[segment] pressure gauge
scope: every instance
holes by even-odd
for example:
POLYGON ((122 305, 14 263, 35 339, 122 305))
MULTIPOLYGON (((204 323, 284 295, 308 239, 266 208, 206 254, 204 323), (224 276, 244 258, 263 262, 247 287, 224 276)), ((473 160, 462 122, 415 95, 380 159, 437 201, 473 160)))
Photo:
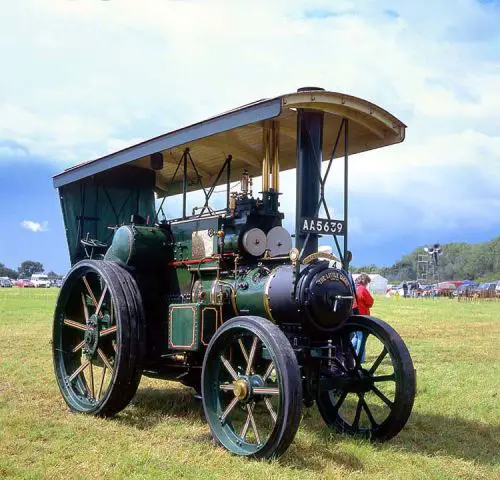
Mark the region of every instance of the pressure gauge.
POLYGON ((289 257, 291 261, 291 262, 295 263, 298 261, 300 253, 298 249, 294 247, 289 252, 289 257))

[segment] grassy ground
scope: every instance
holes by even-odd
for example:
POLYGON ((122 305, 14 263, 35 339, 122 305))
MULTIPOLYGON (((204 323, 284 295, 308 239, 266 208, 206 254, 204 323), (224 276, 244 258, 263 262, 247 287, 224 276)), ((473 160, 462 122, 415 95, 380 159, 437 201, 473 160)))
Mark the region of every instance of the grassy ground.
POLYGON ((194 400, 189 389, 171 383, 144 379, 132 404, 114 419, 104 420, 69 413, 59 393, 53 375, 50 349, 51 319, 56 290, 0 290, 0 478, 126 478, 288 478, 335 479, 339 478, 404 479, 500 478, 500 302, 458 303, 452 300, 377 299, 373 313, 391 323, 408 343, 418 374, 418 392, 414 411, 409 423, 399 436, 386 444, 376 445, 331 434, 322 424, 315 409, 305 410, 301 427, 294 442, 285 456, 274 462, 248 461, 231 455, 212 444, 198 401, 194 400))

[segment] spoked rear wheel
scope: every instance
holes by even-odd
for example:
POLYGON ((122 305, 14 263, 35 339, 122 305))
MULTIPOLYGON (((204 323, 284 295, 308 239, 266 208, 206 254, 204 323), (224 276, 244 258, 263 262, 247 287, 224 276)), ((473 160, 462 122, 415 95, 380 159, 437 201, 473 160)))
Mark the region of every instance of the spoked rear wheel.
POLYGON ((60 390, 66 403, 74 411, 102 416, 112 416, 127 406, 137 389, 140 380, 144 343, 144 319, 140 294, 135 281, 128 272, 116 264, 104 261, 84 260, 75 265, 69 273, 60 291, 54 316, 53 337, 53 357, 56 376, 60 390))
POLYGON ((206 418, 215 439, 232 453, 259 458, 267 458, 278 457, 287 449, 295 436, 300 420, 302 401, 302 388, 299 368, 295 354, 287 338, 279 328, 267 320, 259 317, 248 316, 231 319, 216 332, 209 345, 203 362, 202 382, 203 404, 206 418))
POLYGON ((374 317, 362 316, 352 316, 339 333, 340 341, 336 355, 327 370, 324 365, 320 375, 317 397, 317 405, 320 413, 327 425, 341 433, 360 436, 374 440, 385 441, 397 435, 407 422, 414 402, 416 380, 412 361, 406 346, 395 330, 386 323, 374 317))

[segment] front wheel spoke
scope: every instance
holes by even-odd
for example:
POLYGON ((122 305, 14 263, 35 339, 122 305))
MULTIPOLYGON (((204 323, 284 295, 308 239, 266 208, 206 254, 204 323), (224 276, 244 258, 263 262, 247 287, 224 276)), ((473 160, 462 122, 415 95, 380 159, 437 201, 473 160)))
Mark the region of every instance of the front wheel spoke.
POLYGON ((275 387, 253 387, 251 391, 255 394, 266 395, 278 395, 281 393, 280 392, 279 388, 275 387))
POLYGON ((358 427, 359 429, 359 424, 362 408, 362 406, 361 397, 359 397, 355 414, 354 420, 352 426, 357 429, 358 427))
POLYGON ((84 346, 85 342, 83 339, 79 344, 78 344, 72 349, 72 353, 76 353, 78 351, 84 346))
POLYGON ((219 385, 219 389, 223 391, 229 392, 230 391, 234 391, 235 386, 232 384, 221 384, 223 385, 219 385))
POLYGON ((99 347, 97 351, 97 352, 99 356, 103 362, 106 367, 110 370, 110 374, 111 373, 113 372, 113 368, 110 363, 108 359, 104 353, 99 347))
POLYGON ((248 358, 246 370, 245 375, 250 375, 252 368, 252 366, 254 359, 256 351, 258 339, 259 338, 255 336, 253 340, 250 352, 248 358))
POLYGON ((360 357, 358 355, 354 347, 351 342, 350 340, 348 343, 349 349, 354 358, 356 367, 359 368, 361 367, 360 357))
POLYGON ((390 409, 392 409, 394 404, 393 403, 393 402, 388 399, 377 387, 373 385, 371 389, 390 409))
POLYGON ((390 374, 392 375, 383 375, 374 377, 371 379, 375 382, 396 381, 395 380, 395 374, 390 374))
POLYGON ((365 397, 360 397, 360 401, 361 401, 366 414, 367 415, 369 420, 372 425, 372 427, 377 427, 378 425, 375 420, 364 398, 365 397))
POLYGON ((73 328, 75 328, 84 331, 87 329, 86 325, 79 322, 74 321, 69 319, 64 319, 64 324, 73 328))
POLYGON ((103 386, 105 378, 106 370, 107 368, 105 364, 103 368, 103 369, 100 383, 96 398, 98 400, 100 399, 103 386))
POLYGON ((99 332, 99 336, 102 337, 117 332, 117 326, 115 325, 108 328, 104 329, 99 332))
POLYGON ((382 351, 372 366, 369 371, 370 374, 373 374, 377 369, 381 363, 384 359, 388 352, 387 351, 387 350, 384 345, 384 347, 382 351))
POLYGON ((234 397, 229 404, 223 413, 220 418, 221 423, 224 424, 226 420, 226 419, 235 407, 239 401, 238 397, 234 397))
POLYGON ((332 357, 331 359, 343 372, 347 374, 349 373, 347 369, 343 363, 337 358, 336 357, 332 357))
POLYGON ((252 427, 252 428, 254 431, 255 436, 257 443, 258 444, 262 443, 261 442, 260 436, 258 431, 257 426, 253 413, 252 409, 247 403, 247 407, 248 413, 252 427))
POLYGON ((273 423, 276 424, 277 418, 277 413, 275 412, 270 399, 268 397, 264 397, 264 402, 273 420, 273 423))
POLYGON ((348 392, 347 391, 343 391, 340 395, 334 407, 334 411, 337 412, 339 410, 347 396, 348 392))
POLYGON ((228 360, 222 355, 221 354, 220 359, 221 361, 231 376, 235 381, 239 379, 238 375, 228 360))
POLYGON ((88 360, 86 361, 78 367, 68 379, 69 383, 70 382, 87 367, 90 363, 90 361, 88 360))

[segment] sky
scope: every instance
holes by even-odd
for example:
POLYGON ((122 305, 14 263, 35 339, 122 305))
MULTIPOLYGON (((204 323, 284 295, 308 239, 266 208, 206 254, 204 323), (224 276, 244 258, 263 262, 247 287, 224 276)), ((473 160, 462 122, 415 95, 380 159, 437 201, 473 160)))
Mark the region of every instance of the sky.
MULTIPOLYGON (((356 264, 390 264, 418 245, 456 241, 482 242, 500 234, 500 38, 500 1, 463 0, 426 2, 322 0, 277 0, 272 2, 129 0, 28 0, 3 3, 0 25, 0 261, 15 269, 25 258, 41 261, 47 269, 63 273, 69 262, 57 191, 53 189, 51 176, 69 166, 99 156, 258 99, 292 92, 301 86, 314 85, 364 98, 386 109, 408 125, 405 143, 351 157, 350 176, 349 244, 356 264)), ((293 187, 283 191, 286 226, 293 226, 293 187)), ((336 206, 338 186, 334 178, 328 188, 328 199, 336 206)))

